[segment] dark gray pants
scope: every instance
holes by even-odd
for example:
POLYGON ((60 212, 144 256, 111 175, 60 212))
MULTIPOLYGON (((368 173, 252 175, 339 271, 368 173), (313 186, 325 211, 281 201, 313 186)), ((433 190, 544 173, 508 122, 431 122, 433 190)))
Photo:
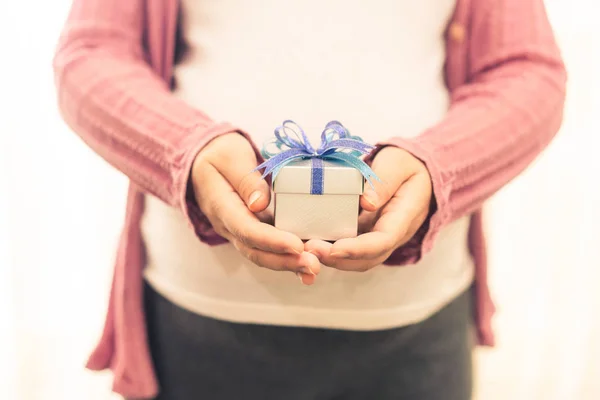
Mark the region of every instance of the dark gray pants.
POLYGON ((147 320, 151 351, 161 389, 158 400, 239 400, 335 400, 339 399, 382 400, 390 399, 433 400, 466 400, 471 398, 472 372, 472 344, 470 328, 471 305, 469 293, 464 293, 435 315, 421 323, 396 329, 366 332, 236 324, 203 317, 180 308, 165 299, 148 286, 145 291, 147 320))

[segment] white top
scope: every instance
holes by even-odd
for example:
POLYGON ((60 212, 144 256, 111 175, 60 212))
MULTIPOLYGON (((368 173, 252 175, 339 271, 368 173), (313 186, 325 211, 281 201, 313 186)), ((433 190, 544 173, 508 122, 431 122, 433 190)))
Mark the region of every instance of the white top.
MULTIPOLYGON (((191 50, 175 71, 178 87, 176 95, 218 120, 230 121, 251 133, 257 143, 262 143, 284 119, 293 119, 305 129, 313 142, 318 143, 320 132, 329 120, 339 120, 354 134, 371 143, 394 136, 415 136, 441 119, 447 111, 449 100, 443 77, 445 54, 443 33, 455 5, 455 0, 376 0, 368 2, 360 0, 255 0, 251 2, 236 0, 183 0, 183 31, 191 50)), ((380 266, 364 273, 351 273, 323 267, 314 286, 302 286, 294 274, 260 268, 246 260, 230 244, 213 247, 201 243, 187 226, 180 212, 167 206, 148 195, 141 228, 147 249, 146 280, 160 293, 173 302, 195 313, 230 321, 283 325, 368 330, 396 327, 421 321, 436 312, 472 283, 473 265, 467 246, 468 216, 443 228, 433 249, 416 265, 401 267, 380 266)))

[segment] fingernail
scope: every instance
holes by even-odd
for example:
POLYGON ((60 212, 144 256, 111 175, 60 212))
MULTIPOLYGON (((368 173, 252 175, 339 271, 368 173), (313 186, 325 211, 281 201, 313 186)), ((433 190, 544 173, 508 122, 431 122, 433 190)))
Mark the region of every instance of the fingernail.
POLYGON ((341 258, 348 258, 349 256, 350 255, 346 252, 342 251, 337 251, 339 252, 334 252, 330 253, 331 258, 332 257, 341 258))
POLYGON ((376 195, 374 194, 370 194, 368 195, 363 195, 364 198, 366 202, 375 208, 377 207, 376 200, 376 195), (375 198, 370 198, 373 197, 375 198))
POLYGON ((298 255, 302 254, 302 252, 297 250, 293 248, 289 249, 288 248, 288 253, 291 254, 298 255))
POLYGON ((301 272, 310 275, 317 275, 308 267, 302 267, 298 270, 301 272))
POLYGON ((296 272, 296 275, 299 279, 302 284, 305 285, 305 284, 302 278, 302 274, 300 272, 296 272))
POLYGON ((259 191, 255 191, 250 195, 248 205, 251 206, 257 201, 259 200, 262 195, 263 194, 259 191))

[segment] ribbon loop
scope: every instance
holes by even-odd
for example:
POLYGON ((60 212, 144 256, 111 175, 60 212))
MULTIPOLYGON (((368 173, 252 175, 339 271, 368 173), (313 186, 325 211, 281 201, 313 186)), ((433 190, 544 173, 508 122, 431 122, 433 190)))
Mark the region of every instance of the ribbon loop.
POLYGON ((272 174, 273 179, 283 167, 292 161, 300 159, 312 159, 311 188, 311 194, 323 194, 323 165, 322 160, 333 160, 340 161, 357 169, 374 189, 373 180, 381 181, 372 170, 360 157, 371 151, 374 147, 362 141, 360 137, 351 135, 345 127, 338 121, 331 121, 325 127, 322 133, 320 146, 316 149, 312 146, 304 130, 292 120, 285 120, 283 124, 275 129, 275 138, 265 143, 261 152, 266 161, 259 165, 253 172, 263 170, 262 177, 272 174))

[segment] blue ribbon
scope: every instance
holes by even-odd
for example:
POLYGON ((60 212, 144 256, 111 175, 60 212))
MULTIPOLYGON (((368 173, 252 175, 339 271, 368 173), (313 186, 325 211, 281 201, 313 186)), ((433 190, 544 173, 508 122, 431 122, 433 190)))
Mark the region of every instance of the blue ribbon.
POLYGON ((321 135, 321 142, 319 147, 315 149, 311 144, 303 129, 297 124, 290 120, 285 120, 283 124, 275 129, 275 137, 266 143, 261 152, 266 161, 259 165, 254 171, 264 170, 262 176, 264 178, 271 173, 274 179, 283 167, 294 160, 311 159, 311 194, 319 195, 323 194, 324 179, 323 172, 323 160, 341 162, 356 168, 373 188, 373 180, 380 180, 371 169, 360 157, 371 151, 374 147, 362 141, 360 137, 351 135, 345 127, 338 121, 332 121, 327 124, 321 135))

